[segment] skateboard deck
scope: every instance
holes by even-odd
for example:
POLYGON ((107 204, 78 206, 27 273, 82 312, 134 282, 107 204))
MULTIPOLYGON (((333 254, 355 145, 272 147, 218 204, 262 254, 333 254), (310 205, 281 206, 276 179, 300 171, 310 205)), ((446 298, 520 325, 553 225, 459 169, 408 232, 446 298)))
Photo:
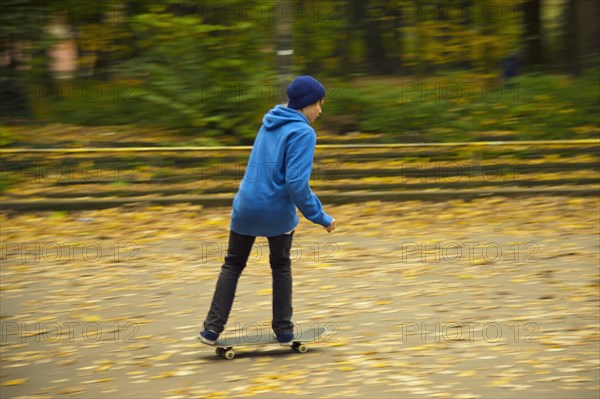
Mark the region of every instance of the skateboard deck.
MULTIPOLYGON (((197 338, 195 339, 204 344, 216 347, 216 354, 230 360, 235 357, 234 346, 240 346, 259 345, 276 344, 281 345, 271 332, 260 335, 238 335, 217 340, 215 344, 209 344, 201 341, 197 338)), ((315 341, 327 331, 324 327, 318 327, 303 331, 299 334, 295 335, 290 346, 294 350, 300 353, 307 353, 308 347, 303 343, 315 341)))

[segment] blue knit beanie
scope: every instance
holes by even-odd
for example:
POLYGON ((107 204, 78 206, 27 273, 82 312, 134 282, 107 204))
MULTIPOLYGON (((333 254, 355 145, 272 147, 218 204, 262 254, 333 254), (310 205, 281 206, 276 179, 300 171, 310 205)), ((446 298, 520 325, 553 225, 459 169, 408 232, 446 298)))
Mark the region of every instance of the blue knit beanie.
POLYGON ((287 88, 287 93, 289 101, 288 103, 288 107, 294 109, 301 109, 317 102, 326 96, 325 89, 322 84, 312 77, 307 75, 301 76, 294 79, 291 84, 287 88))

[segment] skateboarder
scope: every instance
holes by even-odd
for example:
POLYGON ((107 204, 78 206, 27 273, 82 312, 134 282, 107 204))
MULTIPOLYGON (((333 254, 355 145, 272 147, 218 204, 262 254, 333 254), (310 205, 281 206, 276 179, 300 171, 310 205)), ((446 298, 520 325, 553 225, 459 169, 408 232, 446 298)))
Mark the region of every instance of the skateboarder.
POLYGON ((209 312, 204 323, 204 329, 197 338, 204 342, 213 345, 225 327, 233 302, 238 280, 246 264, 256 236, 268 237, 272 275, 273 311, 272 326, 277 340, 283 345, 289 345, 293 339, 292 306, 292 281, 290 251, 295 229, 299 221, 296 208, 309 220, 324 227, 329 232, 335 230, 336 224, 334 219, 323 211, 321 203, 309 186, 316 140, 316 134, 311 125, 321 113, 325 95, 325 90, 322 84, 310 76, 298 76, 287 88, 288 106, 277 105, 266 114, 253 146, 245 173, 233 202, 227 254, 219 276, 209 312))

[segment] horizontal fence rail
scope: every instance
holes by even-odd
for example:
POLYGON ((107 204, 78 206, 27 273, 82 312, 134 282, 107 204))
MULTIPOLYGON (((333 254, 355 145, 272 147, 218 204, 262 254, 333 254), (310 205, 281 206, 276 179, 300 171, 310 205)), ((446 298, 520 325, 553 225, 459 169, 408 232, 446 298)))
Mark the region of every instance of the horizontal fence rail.
MULTIPOLYGON (((439 143, 349 144, 318 144, 310 185, 323 201, 332 204, 355 203, 367 201, 400 201, 411 200, 444 201, 452 198, 473 199, 492 196, 600 196, 600 139, 580 140, 498 141, 439 143)), ((100 209, 109 207, 185 203, 207 206, 229 206, 242 179, 251 146, 189 147, 104 147, 82 148, 0 148, 0 206, 2 210, 27 211, 100 209)))
MULTIPOLYGON (((424 148, 431 147, 466 147, 470 146, 477 147, 518 146, 561 145, 570 146, 593 145, 600 146, 600 140, 588 139, 581 140, 556 140, 534 141, 501 141, 467 142, 429 143, 401 143, 379 144, 317 144, 316 150, 335 149, 380 149, 409 148, 420 147, 424 148)), ((186 147, 106 147, 84 148, 6 148, 0 149, 0 155, 5 154, 52 153, 70 153, 74 154, 79 153, 100 153, 115 152, 120 153, 133 152, 194 152, 199 151, 203 152, 222 151, 250 151, 253 146, 188 146, 186 147)))

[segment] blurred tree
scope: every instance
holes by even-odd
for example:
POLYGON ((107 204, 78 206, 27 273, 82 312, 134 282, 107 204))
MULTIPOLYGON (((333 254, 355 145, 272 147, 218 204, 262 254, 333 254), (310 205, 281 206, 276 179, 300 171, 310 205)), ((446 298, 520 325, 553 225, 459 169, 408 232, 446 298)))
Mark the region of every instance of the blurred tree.
POLYGON ((522 5, 524 12, 524 35, 523 39, 525 50, 525 61, 527 66, 531 68, 539 67, 544 64, 543 45, 543 34, 541 22, 541 9, 542 5, 541 0, 528 0, 522 5))
POLYGON ((362 7, 361 2, 353 1, 348 1, 343 3, 343 8, 339 15, 343 25, 340 31, 340 39, 338 45, 334 50, 333 56, 340 59, 340 63, 342 67, 340 72, 341 76, 347 76, 352 75, 357 72, 357 61, 353 49, 357 39, 357 34, 358 28, 361 18, 361 11, 362 7))
MULTIPOLYGON (((292 73, 313 74, 326 81, 374 75, 422 75, 467 69, 485 74, 490 79, 497 75, 502 60, 522 47, 529 65, 545 66, 548 60, 561 58, 543 45, 562 43, 555 31, 565 31, 565 48, 570 70, 576 74, 593 65, 598 49, 600 1, 591 0, 560 0, 561 6, 552 6, 544 0, 308 0, 268 2, 184 0, 114 0, 109 2, 20 0, 6 0, 1 3, 0 50, 3 113, 12 106, 10 115, 27 115, 28 107, 37 118, 52 115, 58 120, 82 123, 99 123, 127 121, 164 124, 174 127, 192 127, 208 136, 223 134, 252 138, 266 108, 283 100, 281 94, 292 73), (124 97, 107 97, 104 102, 68 101, 60 97, 43 103, 32 98, 42 87, 54 85, 51 56, 53 47, 60 39, 51 33, 58 26, 67 33, 69 40, 78 46, 77 73, 66 82, 78 85, 95 84, 127 89, 124 97), (567 21, 561 26, 555 22, 562 12, 567 21), (38 85, 37 92, 29 89, 31 84, 38 85)), ((348 92, 346 108, 354 113, 368 105, 348 92)), ((389 126, 388 115, 370 120, 371 126, 389 126)), ((391 91, 385 97, 385 103, 397 101, 391 91)), ((369 101, 378 101, 382 98, 369 97, 369 101)))
POLYGON ((293 55, 293 30, 292 28, 293 22, 287 14, 291 3, 287 0, 280 0, 276 6, 274 11, 276 30, 276 42, 278 65, 278 88, 277 92, 281 94, 274 100, 278 102, 285 102, 287 98, 283 89, 292 79, 293 55))
POLYGON ((387 22, 386 8, 387 0, 373 0, 366 2, 359 2, 361 9, 359 7, 359 15, 365 15, 363 34, 365 44, 366 52, 365 56, 366 60, 366 66, 373 74, 387 74, 392 72, 393 68, 388 62, 387 47, 384 41, 383 30, 388 29, 387 22))
MULTIPOLYGON (((84 14, 75 21, 75 29, 77 33, 81 57, 80 61, 82 65, 81 75, 88 75, 96 80, 106 81, 111 80, 121 64, 126 60, 132 57, 136 48, 128 21, 142 9, 136 7, 132 7, 135 3, 120 0, 102 3, 102 7, 96 8, 93 12, 84 14)), ((79 6, 83 8, 87 3, 83 0, 79 6)))
POLYGON ((0 5, 0 73, 1 77, 0 100, 2 117, 17 117, 22 118, 31 116, 30 97, 29 93, 33 90, 34 97, 40 88, 39 84, 43 82, 49 83, 52 78, 48 71, 49 62, 46 51, 53 43, 51 39, 45 33, 46 26, 44 22, 49 12, 48 5, 44 1, 21 0, 5 0, 0 5), (35 76, 38 87, 31 87, 30 82, 35 76))
POLYGON ((594 66, 600 51, 599 39, 600 35, 600 2, 593 0, 570 0, 568 6, 566 25, 566 42, 569 70, 573 75, 581 75, 585 69, 594 66))
MULTIPOLYGON (((179 127, 192 126, 202 129, 203 136, 212 136, 220 134, 246 136, 252 136, 261 120, 266 105, 281 101, 277 95, 274 72, 276 58, 272 51, 265 51, 266 33, 273 34, 273 21, 265 29, 258 29, 248 14, 250 9, 242 7, 243 1, 239 0, 220 3, 184 2, 187 7, 181 8, 181 1, 155 2, 146 11, 130 18, 130 28, 135 36, 136 54, 126 64, 120 73, 139 82, 135 95, 140 104, 138 118, 148 121, 160 122, 179 127)), ((259 15, 273 15, 272 4, 251 10, 259 15)), ((255 16, 259 23, 264 20, 255 16)))

